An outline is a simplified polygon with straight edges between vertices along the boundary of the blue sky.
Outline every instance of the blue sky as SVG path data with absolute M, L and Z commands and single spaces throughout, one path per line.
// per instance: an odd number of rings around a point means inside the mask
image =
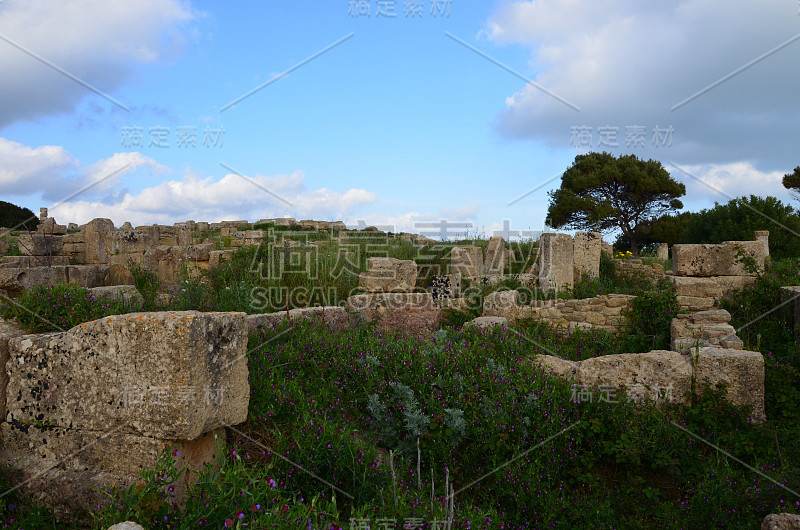
M 695 210 L 745 194 L 772 195 L 791 201 L 779 179 L 798 165 L 797 98 L 800 21 L 797 2 L 683 1 L 651 6 L 631 1 L 441 1 L 435 16 L 432 1 L 237 2 L 76 0 L 71 2 L 4 0 L 0 5 L 0 119 L 0 184 L 3 199 L 32 208 L 48 206 L 59 222 L 85 222 L 97 216 L 135 225 L 193 220 L 256 219 L 283 216 L 373 224 L 414 232 L 419 222 L 471 223 L 473 233 L 493 234 L 507 220 L 513 230 L 542 229 L 550 191 L 578 152 L 603 149 L 657 159 L 687 187 L 686 207 Z M 229 107 L 225 106 L 293 67 L 293 71 Z M 352 16 L 351 4 L 369 5 L 369 15 Z M 394 6 L 394 19 L 377 12 Z M 405 15 L 417 3 L 422 13 Z

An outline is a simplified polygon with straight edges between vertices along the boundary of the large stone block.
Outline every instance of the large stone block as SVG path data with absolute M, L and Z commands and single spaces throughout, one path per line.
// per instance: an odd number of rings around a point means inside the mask
M 602 235 L 598 232 L 576 232 L 573 243 L 574 275 L 574 280 L 579 281 L 584 273 L 591 278 L 597 278 L 599 275 Z
M 114 285 L 112 286 L 107 286 L 91 288 L 90 290 L 95 299 L 105 301 L 122 301 L 130 307 L 134 307 L 141 308 L 144 304 L 144 298 L 133 285 Z
M 72 265 L 67 268 L 67 280 L 82 287 L 91 288 L 105 286 L 108 282 L 111 268 L 107 265 Z
M 68 282 L 68 266 L 43 267 L 21 268 L 4 268 L 0 269 L 0 289 L 7 291 L 10 293 L 15 294 L 39 285 L 53 285 L 60 282 Z
M 240 423 L 246 419 L 249 394 L 247 359 L 247 334 L 243 313 L 202 313 L 190 312 L 135 313 L 108 317 L 83 324 L 62 333 L 17 337 L 9 341 L 8 421 L 24 425 L 36 421 L 59 427 L 128 433 L 165 439 L 193 439 L 203 433 L 221 426 Z
M 598 386 L 618 391 L 615 395 L 625 394 L 632 399 L 649 398 L 655 401 L 665 400 L 683 403 L 688 402 L 691 395 L 692 366 L 688 357 L 672 351 L 655 350 L 644 354 L 622 354 L 608 355 L 585 360 L 577 364 L 574 379 L 577 384 L 591 387 Z
M 69 265 L 70 259 L 66 256 L 4 256 L 0 261 L 0 268 L 24 268 L 46 266 L 64 266 Z
M 763 270 L 766 256 L 765 247 L 762 241 L 731 241 L 718 244 L 682 244 L 673 246 L 673 266 L 674 274 L 680 276 L 706 277 L 715 276 L 755 276 L 756 272 L 749 270 L 740 260 L 740 256 L 753 260 L 758 270 Z
M 123 433 L 115 430 L 103 431 L 88 431 L 49 426 L 0 423 L 0 461 L 15 470 L 15 478 L 23 493 L 36 499 L 53 509 L 57 519 L 63 522 L 90 521 L 87 511 L 108 500 L 102 492 L 114 485 L 121 491 L 141 481 L 140 472 L 156 466 L 159 453 L 169 446 L 176 452 L 176 467 L 187 469 L 175 485 L 175 503 L 185 502 L 187 491 L 207 464 L 216 465 L 215 440 L 224 441 L 226 432 L 221 428 L 192 440 L 168 440 Z
M 483 250 L 479 247 L 459 247 L 457 246 L 452 248 L 450 256 L 451 260 L 450 267 L 451 274 L 461 273 L 462 278 L 469 279 L 475 279 L 483 275 L 484 271 Z
M 509 323 L 514 324 L 519 317 L 520 309 L 518 302 L 518 291 L 514 290 L 508 290 L 504 291 L 497 291 L 487 294 L 484 298 L 484 303 L 482 316 L 489 317 L 501 317 L 506 318 Z
M 350 296 L 347 300 L 348 312 L 358 312 L 365 321 L 376 321 L 379 329 L 400 332 L 407 335 L 416 335 L 427 338 L 431 337 L 439 328 L 439 323 L 441 319 L 441 309 L 437 307 L 430 293 L 374 293 Z
M 12 323 L 0 320 L 0 419 L 5 418 L 7 413 L 6 406 L 6 392 L 8 381 L 8 376 L 6 372 L 6 364 L 9 357 L 9 350 L 8 343 L 10 339 L 23 335 L 24 333 L 17 324 Z
M 500 236 L 490 237 L 484 261 L 485 273 L 491 275 L 502 275 L 504 272 L 509 260 L 509 252 L 506 248 L 504 239 Z
M 113 223 L 110 219 L 98 218 L 89 222 L 85 227 L 83 231 L 85 246 L 85 262 L 88 264 L 107 264 L 109 256 L 113 254 L 115 233 L 115 228 Z
M 762 355 L 757 352 L 735 349 L 728 349 L 716 347 L 701 347 L 698 353 L 691 353 L 693 359 L 694 373 L 698 393 L 707 386 L 714 388 L 721 383 L 727 387 L 727 400 L 736 406 L 752 405 L 751 420 L 757 424 L 766 421 L 764 406 L 764 360 Z
M 551 290 L 557 291 L 573 287 L 574 283 L 573 240 L 568 234 L 546 233 L 540 237 L 540 249 L 539 284 L 544 292 Z
M 323 322 L 331 331 L 340 331 L 347 328 L 349 322 L 349 318 L 344 308 L 339 306 L 322 306 L 318 307 L 313 307 L 294 309 L 287 311 L 283 311 L 272 313 L 246 315 L 246 324 L 249 332 L 255 332 L 272 328 L 276 326 L 287 319 L 292 322 L 306 320 L 315 320 Z
M 417 276 L 417 264 L 412 260 L 400 260 L 395 258 L 373 257 L 369 259 L 369 271 L 359 274 L 359 288 L 369 293 L 384 292 L 410 292 L 414 290 Z

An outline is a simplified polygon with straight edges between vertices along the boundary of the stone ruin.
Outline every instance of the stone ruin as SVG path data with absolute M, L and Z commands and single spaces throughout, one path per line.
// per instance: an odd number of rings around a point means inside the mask
M 176 502 L 182 503 L 188 487 L 207 463 L 216 464 L 215 439 L 225 440 L 225 428 L 246 421 L 249 398 L 247 358 L 247 330 L 244 313 L 202 313 L 192 311 L 118 315 L 82 324 L 64 332 L 26 335 L 16 326 L 0 321 L 0 363 L 6 368 L 0 372 L 0 462 L 14 470 L 22 491 L 53 507 L 59 520 L 85 516 L 82 510 L 101 502 L 99 490 L 114 483 L 124 489 L 138 481 L 140 471 L 155 467 L 159 453 L 168 446 L 177 452 L 177 466 L 189 468 L 175 488 Z

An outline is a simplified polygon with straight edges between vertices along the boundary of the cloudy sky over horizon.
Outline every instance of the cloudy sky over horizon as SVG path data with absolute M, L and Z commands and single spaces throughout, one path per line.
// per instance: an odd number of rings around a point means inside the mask
M 797 206 L 780 182 L 799 162 L 800 11 L 796 0 L 683 0 L 658 4 L 623 0 L 551 0 L 476 2 L 464 0 L 332 0 L 319 7 L 303 3 L 244 3 L 221 6 L 208 0 L 75 0 L 70 2 L 3 0 L 0 7 L 0 185 L 3 199 L 33 209 L 46 205 L 59 222 L 85 222 L 98 216 L 135 225 L 193 220 L 256 219 L 286 216 L 394 227 L 394 231 L 421 231 L 417 222 L 470 223 L 472 233 L 489 235 L 504 224 L 516 230 L 542 230 L 548 194 L 577 154 L 593 150 L 655 158 L 687 187 L 686 208 L 694 211 L 743 195 L 772 195 Z

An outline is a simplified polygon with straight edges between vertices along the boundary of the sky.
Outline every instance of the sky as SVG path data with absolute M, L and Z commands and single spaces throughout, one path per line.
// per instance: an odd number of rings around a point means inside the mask
M 800 164 L 800 3 L 796 0 L 680 0 L 659 3 L 630 0 L 540 0 L 524 1 L 428 0 L 328 0 L 324 2 L 161 0 L 0 0 L 0 198 L 35 211 L 46 206 L 59 223 L 84 223 L 98 217 L 140 225 L 284 217 L 343 221 L 350 227 L 374 225 L 390 231 L 479 236 L 529 234 L 544 228 L 549 195 L 578 153 L 605 151 L 659 160 L 675 179 L 686 184 L 685 210 L 698 211 L 743 195 L 774 196 L 796 206 L 780 179 Z

